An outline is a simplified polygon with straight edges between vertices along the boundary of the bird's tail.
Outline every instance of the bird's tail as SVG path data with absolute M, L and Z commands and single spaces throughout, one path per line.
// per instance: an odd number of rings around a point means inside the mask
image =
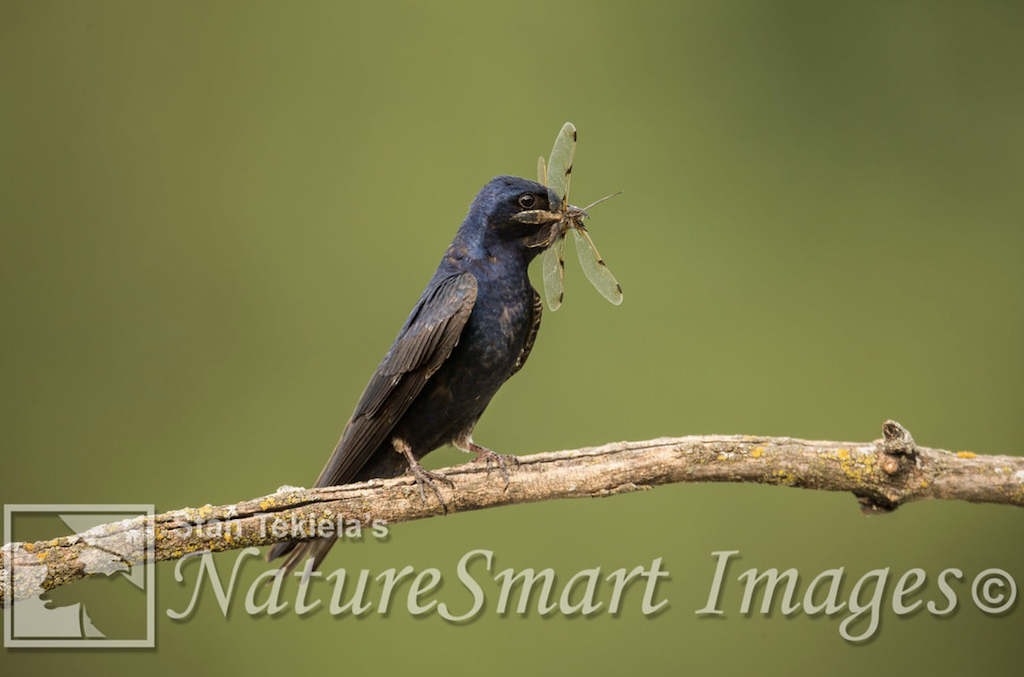
M 267 554 L 268 562 L 283 556 L 287 555 L 287 558 L 281 566 L 282 575 L 288 575 L 297 569 L 304 559 L 308 557 L 313 561 L 310 571 L 317 570 L 327 555 L 330 549 L 334 544 L 337 538 L 332 536 L 309 541 L 278 543 L 271 547 Z
M 278 543 L 271 547 L 267 554 L 268 563 L 287 554 L 287 558 L 280 568 L 285 576 L 295 571 L 306 557 L 310 557 L 313 561 L 311 571 L 318 569 L 321 563 L 335 542 L 337 537 L 331 536 L 308 541 L 297 541 Z M 314 485 L 315 489 L 342 483 L 348 478 L 337 475 L 335 465 L 343 456 L 342 452 L 345 436 L 351 424 L 351 418 L 346 424 L 334 451 Z

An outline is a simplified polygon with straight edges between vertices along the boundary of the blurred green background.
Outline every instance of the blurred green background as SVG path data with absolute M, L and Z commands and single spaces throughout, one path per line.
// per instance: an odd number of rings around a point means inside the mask
M 665 435 L 744 433 L 864 441 L 880 437 L 882 420 L 895 417 L 927 447 L 1018 454 L 1024 406 L 1024 228 L 1024 5 L 1017 3 L 615 2 L 426 3 L 254 2 L 4 2 L 0 2 L 0 229 L 3 503 L 155 503 L 157 510 L 231 502 L 314 481 L 363 387 L 436 265 L 477 190 L 495 174 L 532 175 L 565 119 L 579 127 L 573 202 L 585 203 L 622 188 L 626 193 L 594 210 L 590 231 L 626 293 L 622 307 L 607 305 L 569 260 L 564 308 L 548 314 L 528 367 L 501 391 L 476 430 L 478 442 L 517 455 Z M 192 587 L 175 582 L 173 563 L 157 566 L 157 650 L 3 651 L 2 671 L 107 673 L 178 674 L 191 666 L 205 673 L 388 672 L 653 674 L 824 671 L 949 674 L 1017 664 L 1021 606 L 998 618 L 972 605 L 968 581 L 985 568 L 1000 567 L 1024 583 L 1024 526 L 1018 509 L 950 503 L 913 504 L 885 517 L 864 518 L 850 495 L 739 485 L 673 486 L 607 500 L 552 502 L 396 525 L 387 539 L 335 547 L 324 569 L 440 568 L 446 577 L 441 599 L 469 604 L 453 572 L 461 555 L 479 547 L 495 551 L 495 570 L 552 567 L 563 582 L 580 569 L 648 566 L 658 556 L 672 577 L 659 587 L 670 606 L 648 619 L 632 596 L 618 616 L 495 615 L 458 625 L 396 609 L 387 616 L 249 616 L 238 606 L 226 620 L 208 591 L 194 616 L 175 622 L 165 612 L 187 607 Z M 851 583 L 871 569 L 891 567 L 888 591 L 905 570 L 921 566 L 930 576 L 922 598 L 943 601 L 935 579 L 947 566 L 964 570 L 954 615 L 897 617 L 888 607 L 874 640 L 854 646 L 838 636 L 843 617 L 740 614 L 738 583 L 724 592 L 722 619 L 694 615 L 706 603 L 717 550 L 740 550 L 729 580 L 748 568 L 797 568 L 804 585 L 825 568 L 844 567 Z M 432 454 L 428 468 L 464 461 L 459 451 Z M 103 583 L 88 581 L 74 594 L 106 600 Z M 243 586 L 265 569 L 248 559 Z M 230 553 L 217 556 L 225 577 L 236 558 Z

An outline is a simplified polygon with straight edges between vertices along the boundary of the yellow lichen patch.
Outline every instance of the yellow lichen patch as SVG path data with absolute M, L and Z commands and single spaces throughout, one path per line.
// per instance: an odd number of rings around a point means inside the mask
M 960 458 L 965 459 L 974 458 L 978 455 L 973 452 L 965 451 L 960 451 L 955 454 Z
M 870 455 L 852 453 L 849 449 L 841 448 L 833 452 L 827 451 L 819 452 L 819 457 L 839 462 L 839 466 L 847 477 L 856 482 L 861 482 L 874 473 L 874 457 Z
M 754 448 L 751 452 L 751 456 L 754 458 L 759 458 L 763 456 L 765 452 L 763 447 L 758 446 Z
M 874 467 L 865 462 L 862 458 L 852 455 L 848 449 L 838 449 L 836 452 L 836 457 L 839 462 L 840 467 L 848 478 L 857 482 L 863 481 L 867 475 L 869 477 Z
M 787 485 L 792 486 L 795 482 L 795 478 L 789 473 L 782 470 L 776 470 L 772 472 L 772 477 L 777 484 Z

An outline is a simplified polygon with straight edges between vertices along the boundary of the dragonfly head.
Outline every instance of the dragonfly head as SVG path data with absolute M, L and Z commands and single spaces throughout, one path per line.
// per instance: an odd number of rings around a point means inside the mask
M 579 220 L 590 217 L 584 208 L 580 208 L 572 205 L 565 206 L 565 217 L 570 220 Z

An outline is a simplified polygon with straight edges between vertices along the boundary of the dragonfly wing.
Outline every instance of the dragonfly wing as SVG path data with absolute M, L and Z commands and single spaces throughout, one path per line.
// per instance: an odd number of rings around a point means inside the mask
M 568 204 L 569 177 L 571 173 L 576 143 L 576 130 L 572 122 L 566 122 L 557 136 L 547 163 L 547 186 L 561 198 L 564 204 Z
M 581 266 L 592 285 L 609 301 L 615 305 L 621 304 L 623 296 L 621 287 L 604 262 L 583 224 L 576 221 L 571 228 L 574 234 L 577 252 Z
M 549 308 L 552 312 L 557 310 L 562 302 L 564 290 L 564 254 L 565 240 L 562 234 L 556 235 L 556 239 L 544 252 L 542 256 L 542 262 L 545 299 Z
M 540 184 L 546 187 L 547 185 L 547 170 L 544 157 L 540 156 L 538 159 L 537 180 Z

